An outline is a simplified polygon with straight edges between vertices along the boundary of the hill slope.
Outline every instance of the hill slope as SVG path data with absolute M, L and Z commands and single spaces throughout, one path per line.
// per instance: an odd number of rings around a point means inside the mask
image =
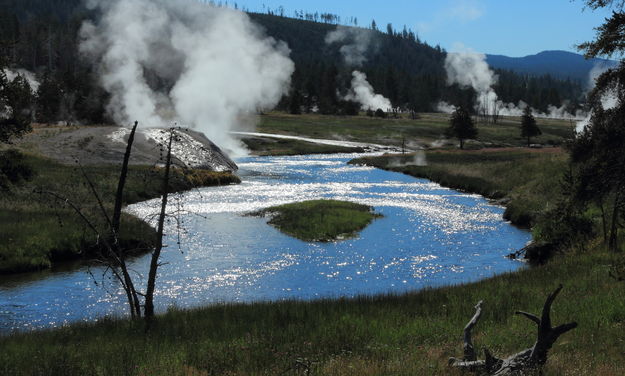
M 541 75 L 547 74 L 558 78 L 565 79 L 569 78 L 580 82 L 584 85 L 588 84 L 590 72 L 596 67 L 609 67 L 614 66 L 618 63 L 612 60 L 600 59 L 585 59 L 583 55 L 573 53 L 565 51 L 544 51 L 534 55 L 516 58 L 499 55 L 487 55 L 487 62 L 493 68 L 509 70 L 522 74 Z

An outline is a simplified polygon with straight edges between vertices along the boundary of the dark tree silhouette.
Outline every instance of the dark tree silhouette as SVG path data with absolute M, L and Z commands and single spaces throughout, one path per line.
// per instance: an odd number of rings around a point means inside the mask
M 528 105 L 524 110 L 521 119 L 521 136 L 527 139 L 527 146 L 530 147 L 530 141 L 531 137 L 534 137 L 542 134 L 541 130 L 537 127 L 536 120 L 532 114 L 532 110 Z
M 20 137 L 31 129 L 30 125 L 31 121 L 34 98 L 31 88 L 25 78 L 19 75 L 11 81 L 7 77 L 4 71 L 4 66 L 0 61 L 0 143 L 10 143 L 12 138 Z
M 10 144 L 14 138 L 19 138 L 31 129 L 30 122 L 32 116 L 33 96 L 30 86 L 24 78 L 20 76 L 9 82 L 4 70 L 6 68 L 0 55 L 0 144 Z M 0 192 L 6 192 L 10 190 L 12 186 L 26 180 L 29 180 L 33 175 L 32 167 L 28 164 L 24 157 L 18 150 L 0 150 Z
M 451 115 L 450 123 L 450 127 L 447 129 L 446 133 L 448 137 L 455 137 L 459 139 L 460 143 L 460 148 L 463 149 L 465 140 L 468 139 L 472 139 L 476 137 L 478 133 L 478 131 L 471 116 L 469 112 L 462 107 L 458 107 Z
M 594 203 L 600 208 L 604 238 L 610 250 L 618 251 L 618 230 L 623 227 L 622 219 L 625 214 L 625 154 L 625 130 L 623 123 L 625 112 L 624 100 L 625 94 L 625 61 L 621 60 L 620 65 L 607 71 L 597 78 L 596 86 L 589 96 L 592 115 L 589 123 L 577 136 L 571 146 L 571 159 L 574 179 L 577 183 L 574 197 L 577 201 L 585 204 Z M 588 57 L 622 55 L 625 51 L 625 14 L 623 10 L 624 1 L 587 0 L 586 4 L 593 9 L 609 6 L 613 8 L 613 13 L 597 31 L 596 39 L 578 46 Z M 609 108 L 604 108 L 604 99 L 609 97 L 614 99 L 615 105 Z

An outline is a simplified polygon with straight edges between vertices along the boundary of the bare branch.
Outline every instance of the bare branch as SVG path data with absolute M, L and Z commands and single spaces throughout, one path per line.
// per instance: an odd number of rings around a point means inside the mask
M 563 286 L 561 283 L 556 290 L 548 296 L 543 307 L 540 323 L 541 329 L 547 329 L 551 330 L 551 316 L 550 318 L 551 307 L 553 302 L 561 290 L 562 290 Z
M 475 351 L 471 336 L 471 332 L 474 326 L 476 325 L 480 318 L 482 313 L 482 307 L 483 301 L 479 301 L 475 307 L 476 311 L 473 317 L 465 327 L 464 332 L 464 360 L 469 361 L 473 361 L 477 360 L 477 355 Z
M 515 314 L 521 315 L 529 319 L 534 322 L 538 325 L 540 325 L 540 318 L 533 314 L 521 311 L 516 311 Z
M 98 193 L 93 183 L 87 174 L 84 170 L 83 166 L 79 164 L 79 168 L 82 174 L 83 178 L 87 181 L 88 185 L 98 204 L 98 206 L 103 216 L 107 222 L 110 227 L 111 225 L 111 221 L 107 213 L 99 194 Z M 115 243 L 118 239 L 114 239 Z

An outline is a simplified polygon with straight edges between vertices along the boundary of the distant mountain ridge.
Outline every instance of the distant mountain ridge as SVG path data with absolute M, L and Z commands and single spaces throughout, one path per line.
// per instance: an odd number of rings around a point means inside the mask
M 569 78 L 573 80 L 579 81 L 582 85 L 587 86 L 589 82 L 589 75 L 593 68 L 598 66 L 603 67 L 611 67 L 619 64 L 616 61 L 596 58 L 587 60 L 583 55 L 565 51 L 554 50 L 556 51 L 544 51 L 537 54 L 517 58 L 500 55 L 486 55 L 488 64 L 494 68 L 510 70 L 523 74 L 540 75 L 548 74 L 555 77 L 565 79 Z

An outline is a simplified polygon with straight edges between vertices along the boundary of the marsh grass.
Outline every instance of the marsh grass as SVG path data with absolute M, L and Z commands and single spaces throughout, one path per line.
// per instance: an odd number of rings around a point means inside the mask
M 27 161 L 33 168 L 35 175 L 32 181 L 0 196 L 0 273 L 11 273 L 38 270 L 49 268 L 54 262 L 72 260 L 89 256 L 90 249 L 96 241 L 94 234 L 86 225 L 68 206 L 46 194 L 36 193 L 43 191 L 54 192 L 65 197 L 81 207 L 100 227 L 105 226 L 105 220 L 97 208 L 97 201 L 90 191 L 85 178 L 79 167 L 60 164 L 39 156 L 27 156 Z M 159 168 L 134 166 L 130 170 L 124 197 L 125 205 L 160 196 L 161 173 Z M 239 179 L 234 174 L 196 170 L 186 172 L 178 170 L 172 180 L 171 191 L 176 192 L 203 186 L 237 183 Z M 111 213 L 119 174 L 119 166 L 84 166 L 84 172 L 94 184 L 107 210 Z M 123 225 L 120 240 L 127 248 L 141 252 L 151 244 L 155 236 L 153 229 L 141 220 L 125 214 L 121 217 Z
M 305 241 L 316 241 L 327 242 L 351 237 L 364 228 L 381 215 L 374 213 L 372 207 L 365 205 L 349 202 L 333 200 L 314 200 L 277 206 L 265 209 L 254 214 L 271 217 L 268 223 L 289 235 Z

